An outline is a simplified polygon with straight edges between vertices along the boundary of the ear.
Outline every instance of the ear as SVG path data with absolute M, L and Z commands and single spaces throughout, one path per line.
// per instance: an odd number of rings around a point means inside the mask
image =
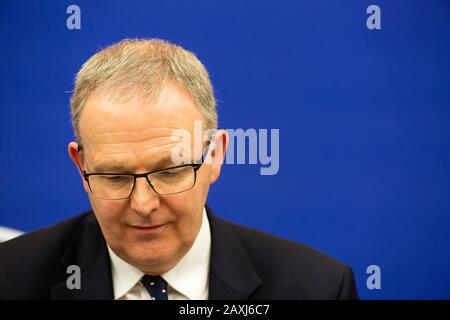
M 217 181 L 220 175 L 221 167 L 224 161 L 227 148 L 229 139 L 228 131 L 222 129 L 217 131 L 214 135 L 214 139 L 211 143 L 213 148 L 211 152 L 212 162 L 212 167 L 210 179 L 211 184 Z
M 68 151 L 69 155 L 77 169 L 78 172 L 81 178 L 83 183 L 84 188 L 88 193 L 89 187 L 86 181 L 85 180 L 81 171 L 80 172 L 80 168 L 84 168 L 84 159 L 83 152 L 80 152 L 78 148 L 79 148 L 79 144 L 73 141 L 69 143 L 68 147 Z

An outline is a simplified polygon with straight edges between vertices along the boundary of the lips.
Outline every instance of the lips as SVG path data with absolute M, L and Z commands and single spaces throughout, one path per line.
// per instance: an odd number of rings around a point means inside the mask
M 159 224 L 161 225 L 145 226 L 132 226 L 133 228 L 142 229 L 155 229 L 164 225 L 165 224 Z
M 145 234 L 151 234 L 159 232 L 164 229 L 167 224 L 158 224 L 160 225 L 144 226 L 131 226 L 131 228 L 137 232 Z

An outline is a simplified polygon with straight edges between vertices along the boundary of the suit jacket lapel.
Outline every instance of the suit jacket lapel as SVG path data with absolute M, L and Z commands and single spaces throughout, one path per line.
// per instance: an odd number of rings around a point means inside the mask
M 113 299 L 113 292 L 111 271 L 109 254 L 102 233 L 93 213 L 91 212 L 80 225 L 71 243 L 61 258 L 60 261 L 66 271 L 68 265 L 76 265 L 80 267 L 81 271 L 81 289 L 68 289 L 66 282 L 68 277 L 72 274 L 67 274 L 63 280 L 51 288 L 50 294 L 52 299 L 63 299 L 67 300 L 86 299 Z
M 259 288 L 262 283 L 249 259 L 247 254 L 237 238 L 233 234 L 228 224 L 215 216 L 207 204 L 206 207 L 211 229 L 211 257 L 209 283 L 209 299 L 213 300 L 222 299 L 231 299 L 236 300 L 245 299 L 249 299 L 254 292 Z

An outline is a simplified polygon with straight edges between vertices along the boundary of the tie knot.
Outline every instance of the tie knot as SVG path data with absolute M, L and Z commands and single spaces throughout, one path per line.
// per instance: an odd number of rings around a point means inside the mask
M 146 288 L 150 295 L 153 300 L 167 300 L 167 282 L 160 276 L 156 276 L 144 275 L 141 279 L 141 281 L 145 288 Z

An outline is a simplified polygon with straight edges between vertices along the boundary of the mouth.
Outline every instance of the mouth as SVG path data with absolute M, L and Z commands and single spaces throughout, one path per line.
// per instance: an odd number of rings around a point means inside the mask
M 165 224 L 163 224 L 151 226 L 130 226 L 132 229 L 139 233 L 144 234 L 154 234 L 162 231 L 166 227 L 167 223 Z

